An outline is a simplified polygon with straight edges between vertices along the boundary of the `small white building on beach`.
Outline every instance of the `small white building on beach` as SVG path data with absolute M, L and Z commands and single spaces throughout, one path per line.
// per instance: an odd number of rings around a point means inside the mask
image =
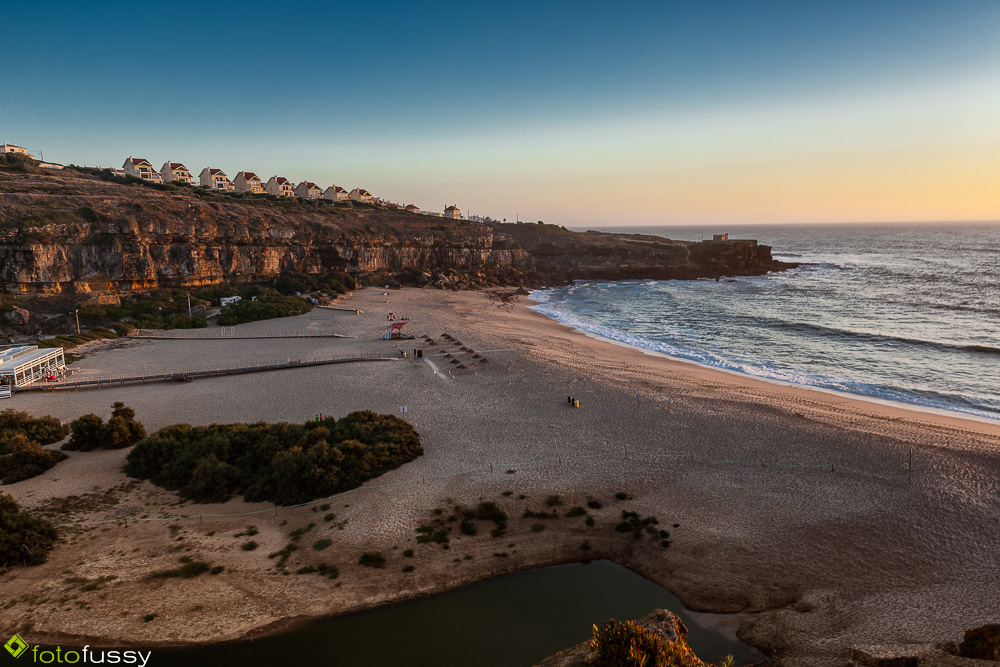
M 14 387 L 22 387 L 48 377 L 61 375 L 66 366 L 63 348 L 40 348 L 36 345 L 10 345 L 0 347 L 0 383 Z

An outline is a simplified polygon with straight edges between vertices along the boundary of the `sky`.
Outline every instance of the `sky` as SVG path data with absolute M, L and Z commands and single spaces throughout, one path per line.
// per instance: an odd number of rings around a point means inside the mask
M 240 171 L 367 189 L 385 199 L 439 211 L 454 203 L 466 213 L 575 226 L 706 223 L 1000 220 L 1000 2 L 993 0 L 932 1 L 739 2 L 536 2 L 222 3 L 52 2 L 5 2 L 0 24 L 21 37 L 0 56 L 0 138 L 62 163 L 120 167 L 128 156 L 183 162 L 195 175 L 205 166 L 224 169 L 232 179 Z

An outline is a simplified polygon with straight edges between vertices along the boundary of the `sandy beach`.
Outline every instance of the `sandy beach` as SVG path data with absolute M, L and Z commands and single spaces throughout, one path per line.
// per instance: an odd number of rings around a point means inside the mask
M 298 617 L 339 613 L 435 592 L 504 572 L 590 557 L 608 557 L 665 586 L 696 611 L 730 613 L 743 638 L 777 657 L 780 665 L 843 665 L 852 645 L 959 640 L 963 631 L 1000 618 L 1000 425 L 769 382 L 710 369 L 587 337 L 528 309 L 526 296 L 507 308 L 476 292 L 366 289 L 346 302 L 364 314 L 316 310 L 309 315 L 239 326 L 239 332 L 333 331 L 357 338 L 176 341 L 142 341 L 113 345 L 78 362 L 80 375 L 193 368 L 358 353 L 424 350 L 423 358 L 285 370 L 259 374 L 74 392 L 21 394 L 1 406 L 70 420 L 92 411 L 107 417 L 115 400 L 129 404 L 149 431 L 171 424 L 303 420 L 362 409 L 398 414 L 402 406 L 421 435 L 425 455 L 328 504 L 280 510 L 235 499 L 221 505 L 178 504 L 177 495 L 126 477 L 120 470 L 128 451 L 76 452 L 45 475 L 5 487 L 23 507 L 40 511 L 57 523 L 110 522 L 68 529 L 44 566 L 14 570 L 0 578 L 1 628 L 37 642 L 83 636 L 107 645 L 150 645 L 231 640 L 274 629 Z M 453 534 L 450 550 L 416 542 L 415 529 L 439 507 L 495 500 L 512 516 L 507 536 Z M 287 569 L 323 561 L 341 569 L 338 579 L 278 574 L 267 555 L 285 546 L 290 531 L 312 524 Z M 544 509 L 542 499 L 557 493 L 567 508 L 600 499 L 591 528 L 580 517 L 555 519 L 538 533 L 521 512 Z M 654 516 L 671 531 L 669 548 L 614 532 L 623 509 Z M 148 573 L 175 566 L 181 554 L 225 567 L 221 574 L 150 582 Z M 437 340 L 382 341 L 386 310 L 411 320 L 405 331 Z M 389 559 L 384 571 L 357 566 L 359 554 L 379 550 Z M 260 548 L 244 552 L 234 534 L 252 523 Z M 116 576 L 88 590 L 67 580 Z M 442 345 L 470 368 L 459 370 L 440 352 Z M 307 546 L 324 537 L 334 545 L 321 553 Z M 481 365 L 461 345 L 489 359 Z M 181 515 L 230 515 L 178 520 Z

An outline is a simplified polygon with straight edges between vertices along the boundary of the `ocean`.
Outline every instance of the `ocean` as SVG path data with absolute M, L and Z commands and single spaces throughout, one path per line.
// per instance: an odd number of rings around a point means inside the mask
M 730 238 L 751 238 L 771 247 L 775 259 L 802 264 L 799 268 L 757 277 L 686 281 L 587 281 L 531 292 L 535 310 L 578 329 L 637 347 L 753 376 L 1000 420 L 1000 223 L 865 224 L 764 225 L 724 227 L 650 227 L 598 228 L 604 231 L 652 234 L 695 242 L 714 233 L 730 232 Z

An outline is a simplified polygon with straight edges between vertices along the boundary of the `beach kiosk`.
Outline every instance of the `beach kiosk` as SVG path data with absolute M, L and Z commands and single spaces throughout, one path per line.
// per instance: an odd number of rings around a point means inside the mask
M 66 366 L 63 348 L 40 348 L 36 345 L 10 345 L 0 347 L 0 383 L 8 387 L 19 388 L 40 380 L 61 376 Z

